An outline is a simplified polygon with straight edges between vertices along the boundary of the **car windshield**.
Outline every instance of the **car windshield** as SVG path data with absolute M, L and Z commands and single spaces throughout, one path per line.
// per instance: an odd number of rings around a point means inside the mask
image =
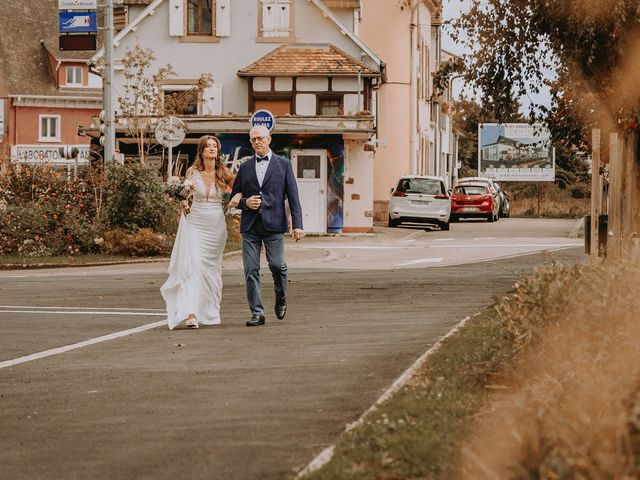
M 481 186 L 456 186 L 454 189 L 454 194 L 467 195 L 485 195 L 485 187 Z
M 399 180 L 397 191 L 409 194 L 413 193 L 418 194 L 423 194 L 436 195 L 444 193 L 441 182 L 434 179 L 414 178 L 406 179 L 407 178 Z

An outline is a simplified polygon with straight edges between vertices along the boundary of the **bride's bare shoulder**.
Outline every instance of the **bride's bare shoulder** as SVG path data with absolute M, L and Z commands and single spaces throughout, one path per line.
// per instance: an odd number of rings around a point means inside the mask
M 187 169 L 185 177 L 187 178 L 191 178 L 195 173 L 197 170 L 192 166 Z

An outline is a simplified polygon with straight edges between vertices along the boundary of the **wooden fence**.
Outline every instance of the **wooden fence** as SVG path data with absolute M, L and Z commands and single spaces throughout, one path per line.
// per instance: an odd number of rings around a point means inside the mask
M 590 234 L 591 254 L 604 256 L 608 259 L 630 261 L 640 264 L 640 158 L 638 150 L 638 134 L 634 132 L 625 134 L 611 133 L 608 146 L 608 158 L 603 158 L 600 130 L 594 129 L 592 133 L 592 200 Z M 603 219 L 606 219 L 606 230 L 599 228 Z M 605 250 L 597 247 L 606 243 Z M 606 234 L 606 240 L 600 236 Z

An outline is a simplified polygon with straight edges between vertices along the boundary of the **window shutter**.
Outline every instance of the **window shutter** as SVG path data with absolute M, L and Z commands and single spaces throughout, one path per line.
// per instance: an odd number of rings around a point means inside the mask
M 184 29 L 184 0 L 170 0 L 169 5 L 169 32 L 170 36 L 182 36 L 185 34 Z
M 282 2 L 284 3 L 273 5 L 273 8 L 277 10 L 278 20 L 276 25 L 278 32 L 286 34 L 283 36 L 288 36 L 289 28 L 290 4 Z
M 230 0 L 216 0 L 216 36 L 221 37 L 225 37 L 230 35 Z
M 214 84 L 204 89 L 203 94 L 203 115 L 222 115 L 222 84 Z
M 263 4 L 262 21 L 263 36 L 266 37 L 274 36 L 276 32 L 274 32 L 276 25 L 275 21 L 277 17 L 275 12 L 277 5 L 272 4 L 264 2 Z

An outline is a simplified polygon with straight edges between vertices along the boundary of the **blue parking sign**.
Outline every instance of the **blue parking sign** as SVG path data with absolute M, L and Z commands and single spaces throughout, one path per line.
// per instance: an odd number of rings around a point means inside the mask
M 84 33 L 97 32 L 97 12 L 93 11 L 91 12 L 87 11 L 77 12 L 61 12 L 59 14 L 59 33 Z

